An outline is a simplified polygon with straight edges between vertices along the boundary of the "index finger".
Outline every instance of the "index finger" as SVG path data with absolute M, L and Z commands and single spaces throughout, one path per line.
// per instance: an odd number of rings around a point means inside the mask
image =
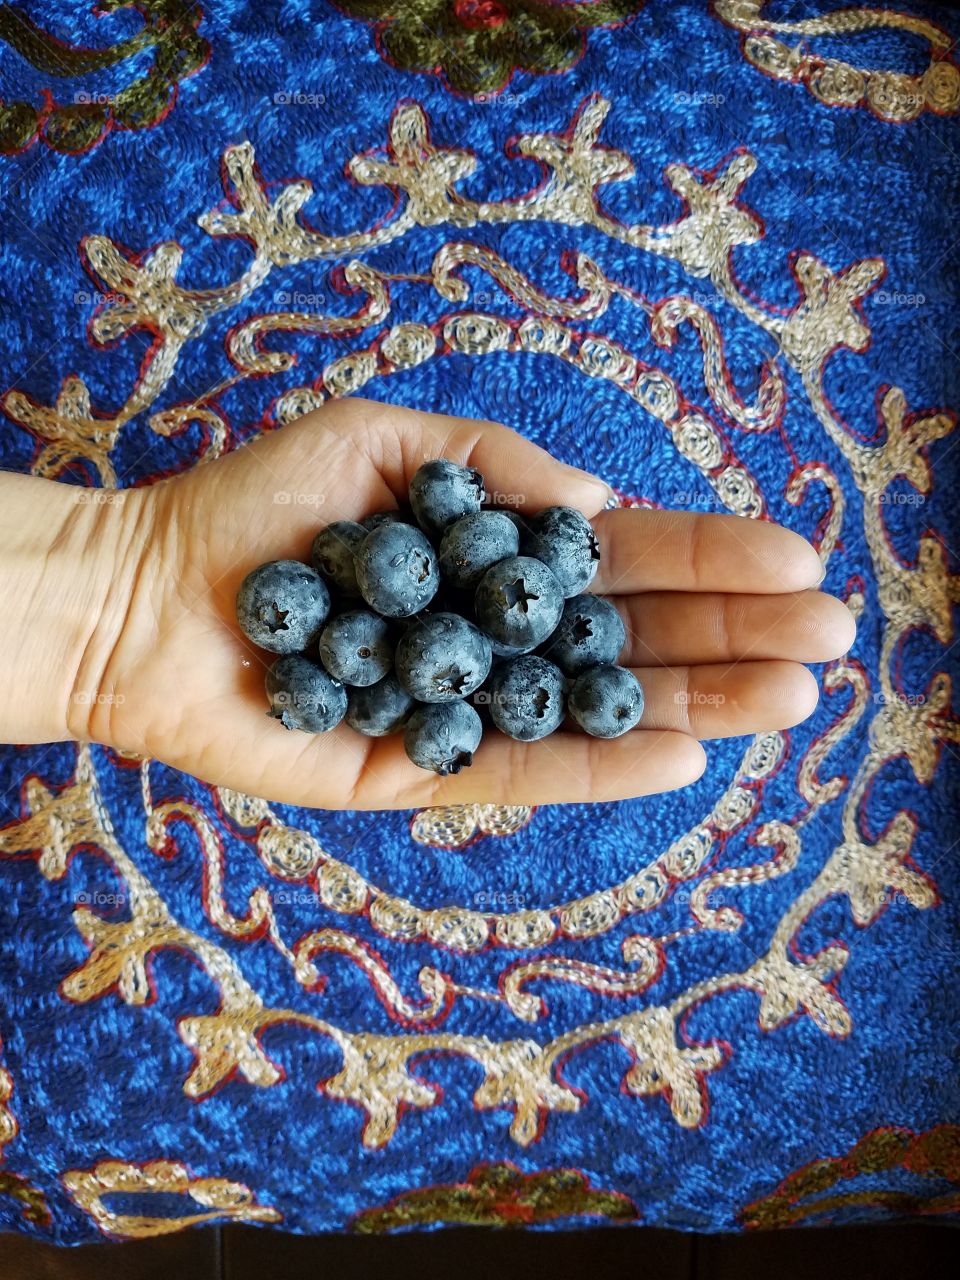
M 619 595 L 648 591 L 712 591 L 753 594 L 803 591 L 817 585 L 823 575 L 818 552 L 801 536 L 778 525 L 741 516 L 624 508 L 601 511 L 592 521 L 601 546 L 601 559 L 591 590 L 597 593 Z

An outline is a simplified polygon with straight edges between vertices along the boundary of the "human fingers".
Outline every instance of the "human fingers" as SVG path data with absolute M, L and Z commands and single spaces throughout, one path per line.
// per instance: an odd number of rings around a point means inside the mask
M 856 622 L 844 602 L 816 590 L 778 594 L 753 594 L 713 592 L 652 592 L 612 598 L 625 622 L 627 641 L 620 662 L 636 666 L 700 664 L 744 659 L 786 659 L 806 663 L 829 661 L 847 653 L 856 638 Z
M 653 730 L 684 732 L 700 739 L 722 738 L 789 728 L 807 718 L 816 707 L 820 693 L 816 679 L 806 667 L 790 661 L 743 662 L 671 667 L 633 668 L 645 694 L 644 710 L 638 731 Z
M 773 523 L 727 515 L 622 508 L 600 512 L 592 521 L 603 552 L 592 590 L 602 594 L 621 595 L 653 590 L 674 591 L 749 593 L 796 592 L 816 586 L 823 573 L 816 549 L 799 535 Z

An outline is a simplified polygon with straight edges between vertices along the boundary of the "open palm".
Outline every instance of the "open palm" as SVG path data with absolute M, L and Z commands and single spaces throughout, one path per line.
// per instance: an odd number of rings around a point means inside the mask
M 699 740 L 787 727 L 808 716 L 817 702 L 817 681 L 801 663 L 826 661 L 847 651 L 854 637 L 854 620 L 842 603 L 815 590 L 822 571 L 816 551 L 800 537 L 775 525 L 735 517 L 645 510 L 604 510 L 609 493 L 598 480 L 562 464 L 505 427 L 350 400 L 332 404 L 215 462 L 138 493 L 128 512 L 129 536 L 139 548 L 136 581 L 103 681 L 113 696 L 100 702 L 85 732 L 101 741 L 156 758 L 215 784 L 289 803 L 329 808 L 391 808 L 474 801 L 529 804 L 616 799 L 667 790 L 695 781 L 706 763 Z M 445 779 L 420 770 L 406 759 L 401 735 L 367 740 L 343 725 L 321 736 L 289 731 L 265 714 L 264 671 L 272 659 L 245 641 L 234 620 L 234 598 L 242 577 L 257 564 L 276 558 L 306 558 L 319 526 L 338 519 L 359 519 L 403 501 L 411 475 L 425 459 L 442 456 L 481 470 L 489 493 L 516 495 L 530 512 L 555 503 L 577 507 L 593 520 L 603 553 L 593 590 L 611 597 L 625 618 L 628 640 L 620 662 L 633 668 L 647 693 L 641 726 L 613 742 L 563 730 L 535 744 L 520 744 L 489 730 L 470 769 Z

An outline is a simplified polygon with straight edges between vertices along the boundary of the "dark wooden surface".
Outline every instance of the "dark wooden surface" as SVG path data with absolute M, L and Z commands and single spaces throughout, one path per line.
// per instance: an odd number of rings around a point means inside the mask
M 242 1227 L 200 1230 L 147 1241 L 59 1249 L 11 1235 L 0 1236 L 0 1280 L 274 1280 L 278 1278 L 380 1276 L 395 1280 L 441 1277 L 445 1280 L 489 1280 L 493 1276 L 539 1275 L 556 1280 L 594 1280 L 606 1276 L 635 1280 L 827 1280 L 933 1280 L 956 1272 L 960 1233 L 942 1225 L 918 1225 L 798 1231 L 728 1236 L 696 1236 L 637 1228 L 575 1232 L 530 1233 L 455 1229 L 426 1234 L 373 1238 L 346 1236 L 301 1237 Z

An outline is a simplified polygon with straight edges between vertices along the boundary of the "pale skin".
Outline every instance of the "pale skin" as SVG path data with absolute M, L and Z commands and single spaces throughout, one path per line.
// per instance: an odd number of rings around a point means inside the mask
M 731 516 L 645 510 L 602 510 L 610 494 L 603 481 L 560 463 L 506 427 L 349 399 L 331 405 L 178 478 L 117 494 L 16 475 L 0 475 L 0 569 L 8 605 L 0 637 L 0 670 L 5 674 L 0 739 L 18 744 L 86 739 L 163 761 L 211 783 L 285 803 L 326 808 L 386 809 L 470 802 L 534 804 L 614 800 L 676 789 L 697 780 L 706 765 L 702 740 L 790 727 L 811 715 L 818 699 L 817 681 L 804 665 L 838 658 L 854 643 L 855 623 L 845 604 L 817 589 L 822 570 L 817 552 L 803 537 L 773 524 Z M 234 598 L 244 574 L 268 559 L 308 557 L 319 526 L 398 506 L 416 468 L 437 456 L 480 469 L 492 494 L 523 496 L 521 511 L 559 504 L 576 506 L 593 521 L 603 552 L 593 591 L 610 596 L 625 617 L 628 639 L 621 663 L 634 669 L 646 692 L 646 708 L 639 728 L 609 743 L 566 729 L 536 744 L 519 744 L 488 730 L 471 768 L 445 779 L 416 768 L 404 755 L 402 736 L 365 739 L 343 725 L 321 736 L 288 731 L 266 715 L 262 677 L 272 658 L 248 644 L 235 625 Z

